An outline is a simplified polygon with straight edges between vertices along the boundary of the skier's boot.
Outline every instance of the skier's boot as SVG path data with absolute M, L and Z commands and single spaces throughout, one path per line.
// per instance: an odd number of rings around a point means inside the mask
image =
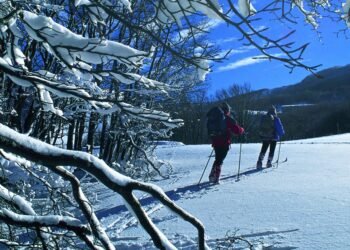
M 260 154 L 258 159 L 257 164 L 256 166 L 257 170 L 261 170 L 262 168 L 262 162 L 264 158 L 264 154 Z
M 261 170 L 262 168 L 262 161 L 258 160 L 256 166 L 257 170 Z
M 213 164 L 209 177 L 209 182 L 214 182 L 215 181 L 216 171 L 216 166 L 217 165 Z
M 267 162 L 266 167 L 268 168 L 272 167 L 272 158 L 269 157 Z
M 213 182 L 216 184 L 219 184 L 219 182 L 221 171 L 221 165 L 216 165 L 215 177 Z

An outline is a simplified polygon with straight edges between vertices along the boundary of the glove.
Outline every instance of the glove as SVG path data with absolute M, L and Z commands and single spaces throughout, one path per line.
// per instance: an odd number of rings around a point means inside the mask
M 249 133 L 245 132 L 240 135 L 241 141 L 246 141 L 248 136 L 248 134 Z

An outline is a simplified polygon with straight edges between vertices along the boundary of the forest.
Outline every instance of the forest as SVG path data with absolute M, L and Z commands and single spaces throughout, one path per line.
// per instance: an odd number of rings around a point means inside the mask
M 191 101 L 185 102 L 176 107 L 179 113 L 184 120 L 184 126 L 174 130 L 173 140 L 183 142 L 187 144 L 201 144 L 209 143 L 210 139 L 207 134 L 206 125 L 206 115 L 210 108 L 223 102 L 229 103 L 233 110 L 233 116 L 239 124 L 246 128 L 247 133 L 244 138 L 236 138 L 234 142 L 259 142 L 258 128 L 261 115 L 272 105 L 276 106 L 279 116 L 282 120 L 287 133 L 282 140 L 289 140 L 310 138 L 350 132 L 349 100 L 350 96 L 350 88 L 349 86 L 350 76 L 349 72 L 350 66 L 346 66 L 333 68 L 320 71 L 318 77 L 311 75 L 307 77 L 299 83 L 278 88 L 270 89 L 252 90 L 249 84 L 233 84 L 226 89 L 216 91 L 215 96 L 211 98 L 208 97 L 207 89 L 203 87 L 201 92 L 202 98 L 197 97 L 199 92 L 197 90 L 195 97 L 188 95 Z

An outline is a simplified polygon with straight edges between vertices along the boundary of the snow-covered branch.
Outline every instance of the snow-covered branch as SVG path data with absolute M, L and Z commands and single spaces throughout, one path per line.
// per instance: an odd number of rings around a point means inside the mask
M 75 232 L 77 236 L 81 238 L 91 249 L 98 249 L 98 247 L 95 247 L 93 243 L 87 236 L 90 232 L 89 228 L 78 220 L 77 219 L 65 216 L 56 216 L 52 215 L 46 216 L 41 216 L 35 215 L 37 216 L 24 215 L 13 212 L 7 209 L 3 208 L 4 209 L 0 209 L 0 220 L 8 224 L 17 226 L 30 228 L 34 227 L 53 227 L 65 229 Z
M 80 222 L 79 220 L 65 216 L 43 216 L 35 215 L 37 216 L 25 215 L 17 214 L 7 209 L 0 209 L 0 220 L 10 224 L 14 224 L 19 225 L 25 227 L 60 227 L 75 231 L 80 233 L 89 233 L 90 231 L 88 227 Z
M 52 167 L 51 170 L 70 182 L 72 186 L 72 189 L 75 200 L 77 201 L 85 217 L 90 224 L 92 232 L 98 240 L 99 239 L 106 249 L 111 249 L 111 250 L 115 249 L 112 243 L 109 239 L 101 224 L 93 210 L 91 205 L 84 193 L 81 187 L 80 182 L 77 177 L 63 167 L 58 166 L 56 167 Z
M 10 205 L 15 207 L 21 212 L 29 217 L 31 216 L 36 217 L 37 215 L 35 211 L 33 209 L 31 203 L 26 200 L 26 199 L 10 191 L 6 188 L 4 186 L 0 185 L 0 198 L 6 201 Z M 44 241 L 45 246 L 47 244 L 49 239 L 48 234 L 45 233 L 48 232 L 47 228 L 39 228 L 44 226 L 40 226 L 37 230 L 37 232 L 41 237 Z M 9 222 L 8 221 L 4 219 L 5 222 Z
M 142 51 L 139 51 L 123 44 L 114 41 L 98 39 L 99 38 L 87 38 L 72 32 L 65 27 L 55 22 L 50 18 L 44 16 L 40 16 L 28 11 L 23 11 L 23 15 L 22 20 L 27 31 L 30 37 L 38 42 L 42 42 L 46 49 L 55 56 L 68 67 L 72 69 L 75 68 L 89 71 L 92 67 L 89 64 L 96 64 L 107 63 L 111 60 L 115 60 L 129 67 L 137 67 L 141 66 L 143 58 L 148 54 Z
M 181 47 L 178 40 L 172 41 L 165 41 L 159 36 L 159 32 L 163 29 L 167 28 L 163 26 L 171 23 L 176 19 L 178 24 L 181 28 L 181 18 L 184 17 L 190 27 L 191 31 L 187 36 L 190 37 L 196 42 L 196 34 L 193 30 L 195 26 L 190 22 L 188 21 L 187 16 L 199 12 L 199 11 L 210 17 L 220 18 L 221 17 L 215 13 L 220 13 L 221 9 L 216 0 L 212 0 L 208 1 L 204 0 L 198 1 L 182 1 L 181 3 L 174 1 L 168 1 L 150 2 L 150 4 L 155 5 L 156 10 L 156 22 L 151 25 L 145 26 L 135 24 L 124 15 L 107 5 L 103 4 L 103 2 L 93 0 L 92 2 L 97 6 L 102 9 L 110 16 L 121 22 L 126 27 L 134 32 L 139 32 L 144 35 L 149 37 L 156 43 L 174 56 L 191 65 L 206 72 L 209 71 L 209 66 L 202 62 L 208 60 L 214 61 L 218 61 L 222 60 L 215 55 L 210 58 L 200 56 L 193 54 L 186 54 L 176 48 Z M 216 9 L 214 11 L 212 6 Z
M 58 110 L 53 106 L 53 102 L 49 92 L 53 93 L 60 97 L 74 97 L 88 102 L 97 111 L 103 113 L 110 113 L 116 111 L 122 111 L 125 113 L 129 114 L 138 119 L 151 120 L 159 121 L 170 127 L 176 127 L 182 124 L 182 120 L 178 119 L 172 120 L 169 114 L 161 111 L 152 110 L 140 107 L 134 107 L 133 105 L 115 100 L 97 97 L 91 95 L 83 89 L 78 87 L 67 85 L 59 81 L 52 79 L 47 79 L 39 74 L 33 73 L 28 73 L 15 68 L 6 63 L 4 59 L 0 57 L 0 69 L 15 83 L 24 87 L 29 87 L 33 86 L 38 89 L 44 106 L 44 110 L 53 112 L 59 115 L 63 115 L 62 111 Z M 149 80 L 149 84 L 153 84 L 153 82 Z M 147 82 L 147 79 L 142 80 Z
M 163 191 L 154 185 L 136 181 L 128 177 L 124 176 L 113 170 L 101 160 L 87 153 L 72 151 L 61 149 L 32 138 L 20 134 L 1 124 L 0 125 L 0 147 L 4 150 L 25 158 L 30 161 L 40 161 L 42 165 L 52 168 L 56 168 L 56 166 L 76 166 L 91 174 L 107 187 L 119 194 L 125 199 L 127 205 L 137 217 L 141 224 L 151 237 L 155 245 L 160 248 L 171 249 L 172 245 L 152 222 L 137 200 L 132 193 L 135 190 L 140 190 L 148 193 L 156 198 L 170 209 L 187 221 L 194 225 L 198 231 L 199 248 L 203 250 L 205 245 L 204 236 L 204 227 L 196 218 L 182 209 L 167 197 Z M 69 224 L 73 230 L 75 224 Z

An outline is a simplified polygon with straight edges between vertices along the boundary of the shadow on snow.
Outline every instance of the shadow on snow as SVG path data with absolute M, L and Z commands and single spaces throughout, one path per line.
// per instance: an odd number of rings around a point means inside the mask
M 198 192 L 202 190 L 208 190 L 217 185 L 208 181 L 207 181 L 199 184 L 194 184 L 183 187 L 173 189 L 165 192 L 166 194 L 171 200 L 176 201 L 181 199 L 185 193 L 189 192 L 193 193 Z M 106 209 L 102 209 L 96 212 L 97 217 L 100 218 L 106 217 L 113 214 L 118 214 L 116 213 L 127 211 L 126 205 L 120 205 L 112 208 Z M 260 172 L 266 169 L 258 170 L 256 168 L 252 169 L 249 169 L 243 172 L 238 175 L 237 174 L 226 176 L 224 176 L 219 180 L 223 182 L 231 180 L 239 181 L 239 176 L 246 176 Z M 151 204 L 157 200 L 153 197 L 148 197 L 139 200 L 142 206 L 146 206 Z

